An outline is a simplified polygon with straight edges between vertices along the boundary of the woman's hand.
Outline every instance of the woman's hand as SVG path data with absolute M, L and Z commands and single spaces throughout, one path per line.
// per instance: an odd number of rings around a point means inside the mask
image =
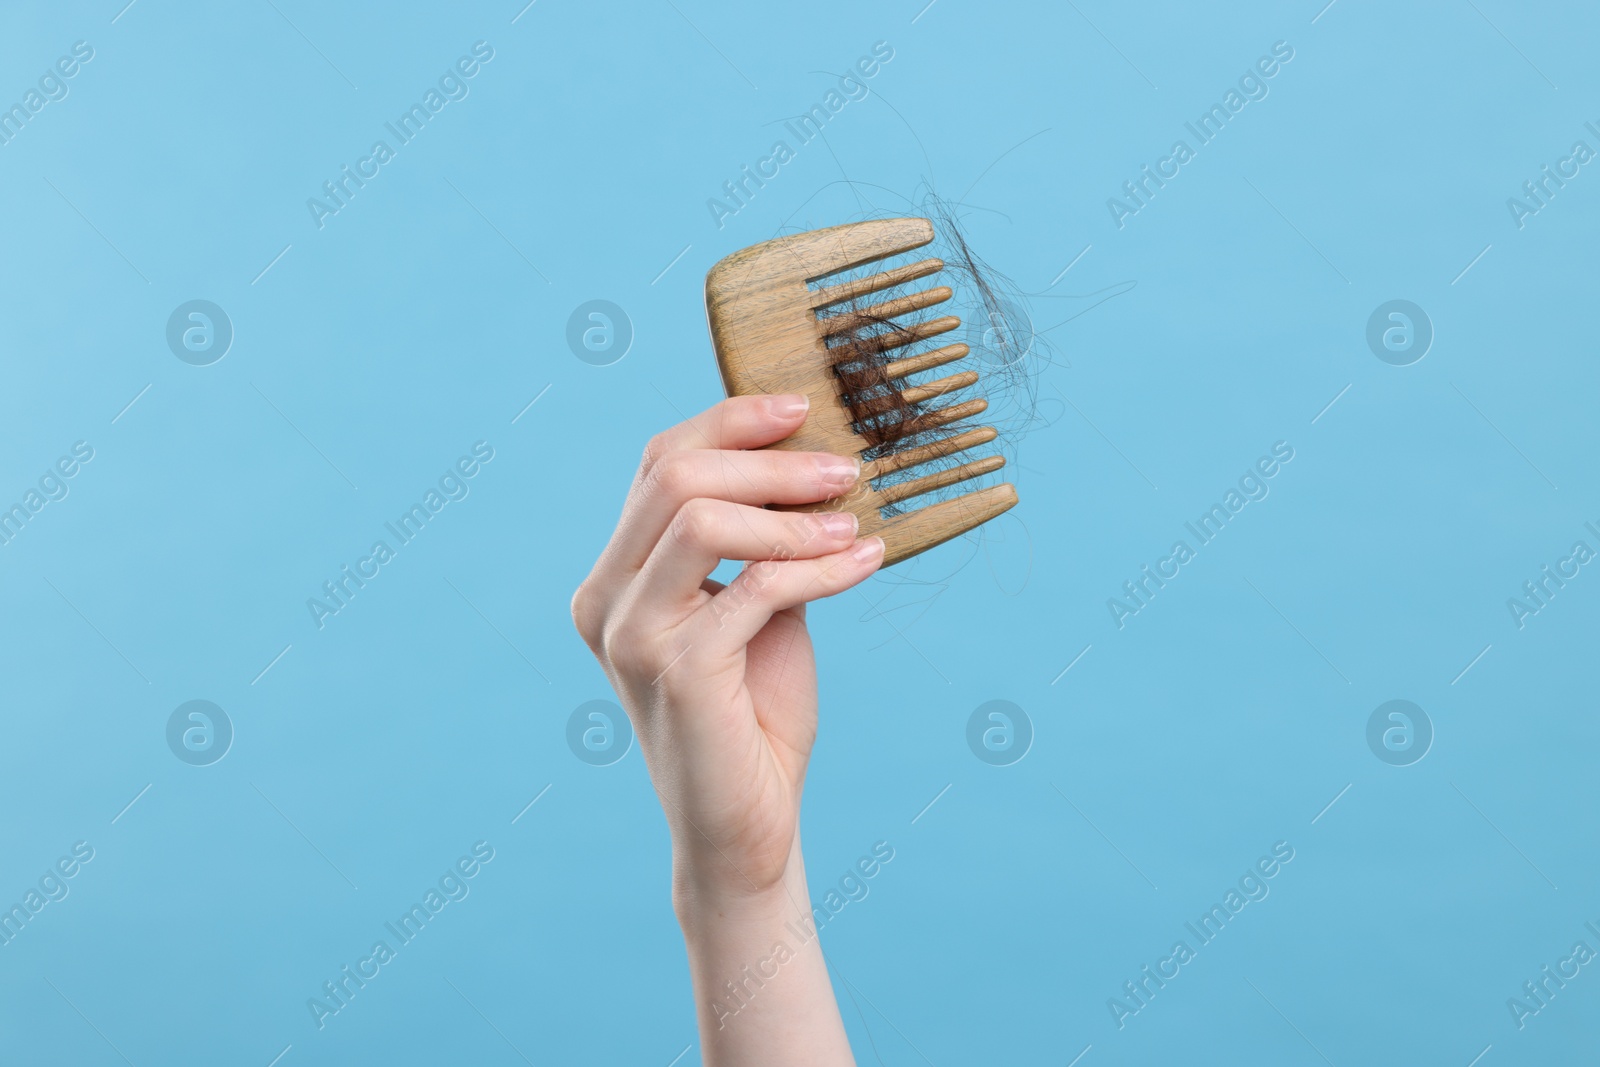
M 706 1063 L 850 1063 L 850 1055 L 814 934 L 802 943 L 793 931 L 810 929 L 810 911 L 799 848 L 798 812 L 806 767 L 817 730 L 817 687 L 812 649 L 804 621 L 804 603 L 851 587 L 876 571 L 884 552 L 880 538 L 858 539 L 851 513 L 767 511 L 762 505 L 814 503 L 847 493 L 859 475 L 857 460 L 821 453 L 756 449 L 787 437 L 805 421 L 804 396 L 734 397 L 655 437 L 647 448 L 613 538 L 572 600 L 575 625 L 603 665 L 633 722 L 673 837 L 674 904 L 686 935 L 698 996 Z M 726 588 L 708 577 L 722 559 L 752 561 Z

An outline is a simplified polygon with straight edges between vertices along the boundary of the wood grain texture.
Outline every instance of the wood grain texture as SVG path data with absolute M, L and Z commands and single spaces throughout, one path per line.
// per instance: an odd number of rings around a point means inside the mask
M 936 258 L 817 291 L 808 287 L 811 281 L 927 245 L 935 235 L 929 219 L 909 218 L 861 222 L 784 237 L 735 252 L 708 271 L 705 294 L 708 325 L 727 394 L 804 393 L 810 400 L 810 413 L 797 433 L 770 447 L 804 451 L 824 451 L 861 459 L 869 443 L 855 432 L 824 338 L 840 331 L 840 322 L 820 320 L 816 310 L 936 273 L 944 265 Z M 890 566 L 970 530 L 1014 506 L 1018 499 L 1012 484 L 997 485 L 916 510 L 884 517 L 880 510 L 888 503 L 1002 466 L 1001 457 L 980 457 L 959 476 L 943 471 L 926 476 L 912 493 L 905 485 L 879 490 L 872 485 L 872 478 L 994 439 L 992 428 L 968 432 L 945 448 L 924 445 L 912 455 L 896 455 L 863 463 L 863 476 L 849 492 L 828 501 L 795 510 L 849 510 L 859 518 L 861 536 L 882 536 L 887 547 L 883 566 Z M 949 345 L 934 356 L 899 361 L 891 367 L 902 375 L 964 357 L 966 345 Z M 981 412 L 987 405 L 980 399 L 945 407 L 929 424 L 955 421 Z M 928 296 L 889 302 L 897 311 L 927 307 L 948 297 L 948 290 L 934 287 Z M 918 341 L 954 329 L 961 320 L 948 315 L 913 333 Z M 967 375 L 959 375 L 960 388 L 973 383 Z

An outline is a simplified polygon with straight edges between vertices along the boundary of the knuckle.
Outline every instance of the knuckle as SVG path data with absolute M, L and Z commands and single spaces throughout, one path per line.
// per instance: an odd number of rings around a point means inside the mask
M 707 548 L 717 543 L 723 528 L 723 511 L 716 501 L 706 498 L 691 498 L 678 509 L 671 524 L 670 533 L 675 540 L 690 547 Z
M 666 432 L 654 434 L 647 442 L 642 452 L 639 468 L 641 474 L 648 472 L 669 452 L 669 448 Z
M 792 522 L 790 532 L 792 540 L 797 546 L 804 547 L 819 541 L 828 542 L 833 540 L 833 535 L 820 517 L 814 514 L 802 514 Z M 791 557 L 799 553 L 797 548 L 789 553 Z
M 575 628 L 591 650 L 598 650 L 600 643 L 601 617 L 600 608 L 589 581 L 585 580 L 575 591 L 571 600 L 571 612 Z
M 601 652 L 605 661 L 624 675 L 635 674 L 647 669 L 646 643 L 637 628 L 625 622 L 605 626 L 601 635 Z
M 774 468 L 774 475 L 799 486 L 814 494 L 827 493 L 831 495 L 841 490 L 832 472 L 838 466 L 838 460 L 830 455 L 812 452 L 784 454 L 785 462 Z
M 667 647 L 672 642 L 668 634 L 624 619 L 606 628 L 602 639 L 605 661 L 617 675 L 636 680 L 653 680 L 674 661 L 674 655 Z
M 689 488 L 693 484 L 694 470 L 693 460 L 682 452 L 670 452 L 660 457 L 647 473 L 646 488 L 648 492 L 662 494 L 672 498 L 685 498 L 690 495 Z
M 795 591 L 796 600 L 809 601 L 833 595 L 842 591 L 847 587 L 848 583 L 837 569 L 813 569 L 807 573 L 804 580 Z
M 781 580 L 785 572 L 782 561 L 768 560 L 754 562 L 748 565 L 740 576 L 743 586 L 743 594 L 747 599 L 764 602 L 775 598 L 780 591 Z
M 741 398 L 728 397 L 713 405 L 692 420 L 703 434 L 715 438 L 720 438 L 730 422 L 737 414 L 742 406 L 734 402 Z

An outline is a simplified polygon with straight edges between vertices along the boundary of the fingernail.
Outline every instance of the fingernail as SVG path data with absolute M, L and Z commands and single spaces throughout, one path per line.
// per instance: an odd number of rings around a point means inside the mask
M 828 457 L 820 461 L 821 474 L 824 481 L 841 486 L 854 485 L 860 473 L 860 464 L 858 460 L 842 457 Z
M 885 545 L 881 537 L 871 537 L 861 541 L 854 549 L 851 554 L 852 558 L 859 562 L 867 562 L 883 555 Z
M 807 412 L 809 405 L 809 398 L 803 394 L 784 394 L 773 398 L 770 402 L 770 410 L 774 416 L 782 418 L 792 418 Z
M 837 537 L 849 536 L 853 537 L 858 527 L 858 518 L 853 512 L 840 512 L 822 513 L 818 515 L 818 520 L 826 534 Z

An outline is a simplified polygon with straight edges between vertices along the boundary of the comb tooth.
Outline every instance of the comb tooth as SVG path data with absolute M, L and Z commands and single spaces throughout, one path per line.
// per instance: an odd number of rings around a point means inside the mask
M 919 432 L 939 427 L 979 413 L 987 409 L 988 403 L 984 398 L 976 398 L 971 400 L 956 404 L 921 415 L 916 418 L 916 430 Z
M 799 269 L 802 278 L 807 283 L 899 255 L 928 244 L 934 239 L 932 224 L 928 219 L 900 218 L 875 220 L 837 226 L 777 240 L 756 248 L 779 246 L 792 253 L 790 264 Z
M 960 466 L 880 489 L 880 497 L 885 504 L 892 504 L 992 472 L 1005 465 L 1005 458 L 995 455 L 968 462 Z
M 968 387 L 979 380 L 978 372 L 968 370 L 928 383 L 903 390 L 902 397 L 906 403 L 916 403 L 926 401 L 956 390 Z
M 930 443 L 883 456 L 864 465 L 862 476 L 866 481 L 877 477 L 962 451 L 995 439 L 998 433 L 994 427 L 982 427 L 952 435 Z
M 885 367 L 885 375 L 891 379 L 902 378 L 961 359 L 969 353 L 970 349 L 966 343 L 958 342 L 911 357 L 889 363 Z
M 991 487 L 935 503 L 889 520 L 879 531 L 885 542 L 886 549 L 883 566 L 890 566 L 969 531 L 1003 513 L 1016 504 L 1018 499 L 1015 488 L 1008 483 Z
M 880 352 L 913 344 L 952 330 L 961 325 L 961 318 L 954 316 L 942 316 L 934 319 L 895 330 L 866 340 Z
M 911 264 L 815 291 L 811 295 L 811 305 L 813 309 L 820 309 L 870 293 L 879 291 L 934 274 L 943 269 L 943 260 L 931 258 Z
M 954 292 L 948 287 L 941 286 L 904 296 L 865 308 L 859 311 L 838 315 L 820 320 L 824 336 L 843 334 L 905 314 L 927 308 L 950 299 Z

